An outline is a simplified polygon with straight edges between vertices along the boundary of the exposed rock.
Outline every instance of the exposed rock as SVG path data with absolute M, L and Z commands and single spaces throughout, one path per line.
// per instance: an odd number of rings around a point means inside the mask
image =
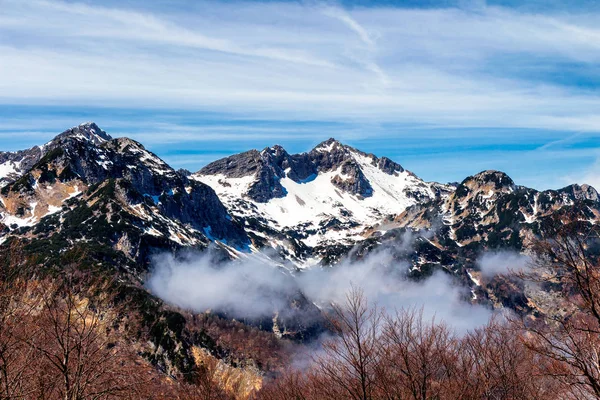
M 84 243 L 99 262 L 134 270 L 144 270 L 155 252 L 192 248 L 203 249 L 216 242 L 224 259 L 258 249 L 269 249 L 270 262 L 279 263 L 289 268 L 333 264 L 346 257 L 359 259 L 386 245 L 400 265 L 408 265 L 407 275 L 418 280 L 440 269 L 472 288 L 473 299 L 525 310 L 528 300 L 517 283 L 501 279 L 482 283 L 475 261 L 481 252 L 492 249 L 523 250 L 525 241 L 535 236 L 546 219 L 572 212 L 586 224 L 600 221 L 600 195 L 589 185 L 571 185 L 558 190 L 539 191 L 516 185 L 510 177 L 499 171 L 483 171 L 455 184 L 446 185 L 422 180 L 390 159 L 365 153 L 332 139 L 323 142 L 307 153 L 289 154 L 280 146 L 267 147 L 261 151 L 253 150 L 215 161 L 194 174 L 184 170 L 176 171 L 138 142 L 127 138 L 112 138 L 91 122 L 65 131 L 47 144 L 20 152 L 0 153 L 0 165 L 4 165 L 0 197 L 0 246 L 11 237 L 31 239 L 45 250 L 40 252 L 40 262 L 57 262 L 59 254 Z M 295 319 L 295 314 L 281 310 L 275 323 L 283 336 L 303 335 L 313 327 Z M 298 293 L 290 297 L 290 303 L 313 312 L 311 303 Z
M 593 202 L 600 202 L 600 197 L 598 193 L 595 188 L 586 184 L 580 185 L 574 184 L 558 190 L 559 193 L 564 193 L 570 198 L 577 200 L 589 200 Z

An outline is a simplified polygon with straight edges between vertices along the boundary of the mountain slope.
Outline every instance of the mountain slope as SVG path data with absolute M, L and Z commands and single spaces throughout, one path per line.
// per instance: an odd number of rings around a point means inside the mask
M 527 296 L 540 292 L 536 289 L 526 296 L 521 282 L 509 282 L 500 276 L 481 280 L 479 260 L 485 252 L 508 254 L 527 252 L 530 243 L 550 224 L 557 220 L 563 221 L 578 220 L 589 225 L 597 224 L 600 220 L 600 204 L 597 191 L 588 185 L 571 185 L 558 190 L 539 191 L 514 184 L 511 178 L 499 171 L 483 171 L 462 181 L 451 195 L 446 198 L 412 206 L 381 227 L 376 228 L 373 237 L 362 243 L 361 247 L 370 250 L 378 246 L 389 246 L 402 231 L 413 231 L 420 242 L 414 245 L 419 257 L 412 260 L 411 273 L 421 276 L 437 268 L 450 272 L 471 288 L 473 299 L 482 302 L 489 301 L 496 306 L 503 306 L 526 310 L 534 304 Z
M 0 153 L 5 165 L 13 166 L 10 174 L 4 174 L 0 194 L 0 244 L 15 235 L 32 239 L 53 236 L 67 245 L 84 241 L 97 241 L 122 254 L 131 262 L 146 265 L 155 251 L 192 247 L 202 249 L 214 242 L 235 258 L 246 252 L 263 252 L 272 262 L 304 268 L 319 264 L 331 264 L 351 253 L 357 256 L 376 247 L 392 244 L 407 230 L 422 238 L 418 244 L 421 255 L 411 258 L 412 271 L 441 267 L 454 271 L 483 249 L 506 248 L 522 250 L 524 241 L 536 233 L 546 218 L 577 208 L 581 218 L 592 223 L 598 220 L 600 205 L 598 193 L 592 187 L 573 185 L 559 190 L 539 191 L 516 185 L 506 174 L 496 171 L 486 171 L 467 178 L 457 186 L 425 182 L 392 160 L 365 153 L 332 139 L 326 140 L 307 153 L 290 154 L 280 146 L 250 151 L 215 161 L 194 174 L 176 171 L 140 144 L 128 138 L 112 138 L 92 122 L 67 130 L 44 145 L 20 152 Z
M 523 295 L 523 289 L 512 283 L 501 285 L 481 280 L 478 262 L 483 253 L 499 251 L 523 252 L 547 222 L 555 218 L 575 218 L 595 225 L 600 219 L 600 197 L 595 189 L 587 185 L 571 185 L 558 190 L 539 191 L 515 184 L 511 178 L 499 171 L 485 171 L 467 178 L 456 186 L 425 182 L 390 160 L 369 155 L 330 139 L 307 153 L 291 155 L 279 146 L 239 154 L 213 162 L 192 176 L 213 187 L 233 216 L 242 222 L 257 248 L 274 248 L 278 256 L 302 268 L 318 264 L 334 264 L 344 257 L 361 258 L 378 248 L 388 249 L 398 261 L 409 262 L 408 275 L 419 279 L 441 269 L 451 274 L 471 288 L 472 297 L 475 301 L 526 309 L 530 301 Z
M 600 197 L 593 187 L 572 185 L 559 190 L 538 191 L 515 184 L 510 177 L 500 171 L 485 171 L 467 178 L 457 186 L 425 182 L 393 161 L 365 153 L 332 139 L 323 142 L 307 153 L 290 154 L 280 146 L 250 151 L 215 161 L 194 174 L 176 171 L 140 144 L 128 138 L 112 138 L 92 122 L 67 130 L 45 145 L 19 152 L 0 153 L 0 158 L 14 167 L 3 179 L 3 186 L 0 190 L 0 244 L 16 236 L 47 245 L 46 260 L 72 246 L 93 243 L 102 246 L 96 258 L 111 260 L 106 254 L 119 254 L 118 259 L 134 268 L 145 270 L 153 253 L 188 248 L 204 249 L 213 242 L 232 257 L 260 251 L 266 262 L 303 268 L 319 264 L 332 264 L 349 255 L 360 258 L 376 248 L 389 247 L 397 251 L 398 259 L 410 262 L 409 273 L 414 276 L 426 275 L 437 268 L 449 271 L 477 290 L 477 258 L 481 252 L 493 249 L 523 250 L 528 240 L 537 234 L 546 219 L 575 212 L 581 220 L 596 223 L 600 215 Z M 410 237 L 410 244 L 400 243 Z
M 519 247 L 527 232 L 537 231 L 544 219 L 567 209 L 576 208 L 581 218 L 593 223 L 600 217 L 600 203 L 598 194 L 595 189 L 587 185 L 571 185 L 558 190 L 537 191 L 533 189 L 515 185 L 511 178 L 499 171 L 484 171 L 466 179 L 458 185 L 454 193 L 443 200 L 413 206 L 395 218 L 399 227 L 424 228 L 439 227 L 456 246 L 486 247 L 490 248 L 501 247 Z

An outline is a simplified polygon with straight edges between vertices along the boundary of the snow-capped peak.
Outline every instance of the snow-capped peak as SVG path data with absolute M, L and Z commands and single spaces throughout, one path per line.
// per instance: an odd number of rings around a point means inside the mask
M 409 206 L 447 194 L 451 190 L 443 185 L 426 183 L 388 158 L 379 158 L 343 144 L 330 138 L 307 153 L 289 154 L 280 146 L 269 147 L 260 152 L 248 152 L 228 157 L 210 164 L 195 174 L 194 178 L 212 187 L 232 214 L 242 219 L 249 218 L 262 221 L 270 229 L 280 231 L 294 230 L 304 232 L 300 237 L 304 245 L 312 247 L 327 241 L 343 242 L 357 240 L 367 228 L 377 224 L 387 217 L 401 213 Z

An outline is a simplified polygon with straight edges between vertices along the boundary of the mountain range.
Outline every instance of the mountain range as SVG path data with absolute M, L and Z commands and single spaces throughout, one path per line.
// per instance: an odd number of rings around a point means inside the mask
M 68 250 L 84 248 L 87 257 L 95 262 L 125 271 L 142 280 L 154 254 L 167 251 L 218 249 L 225 258 L 241 258 L 260 253 L 268 262 L 291 271 L 329 266 L 345 258 L 360 258 L 377 248 L 391 248 L 398 258 L 410 262 L 408 274 L 417 278 L 442 270 L 452 274 L 470 288 L 474 300 L 499 302 L 515 296 L 496 293 L 481 283 L 476 259 L 484 250 L 507 249 L 521 252 L 546 219 L 569 212 L 576 212 L 579 219 L 596 223 L 600 216 L 600 196 L 592 186 L 574 184 L 561 189 L 540 191 L 518 185 L 501 171 L 484 171 L 452 184 L 427 182 L 390 159 L 366 153 L 330 138 L 306 153 L 290 154 L 279 145 L 260 150 L 252 150 L 215 161 L 194 173 L 174 169 L 138 142 L 127 138 L 113 138 L 93 123 L 85 123 L 63 132 L 46 144 L 18 152 L 0 152 L 0 245 L 7 247 L 12 239 L 24 240 L 40 265 L 54 265 Z M 410 238 L 410 245 L 395 245 Z

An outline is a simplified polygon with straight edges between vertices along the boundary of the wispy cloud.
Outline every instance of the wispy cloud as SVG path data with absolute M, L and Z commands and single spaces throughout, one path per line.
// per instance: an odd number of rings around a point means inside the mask
M 487 252 L 481 255 L 477 260 L 477 264 L 481 271 L 482 277 L 486 279 L 490 279 L 498 275 L 506 275 L 520 273 L 528 270 L 533 262 L 530 257 L 516 252 L 504 251 L 497 251 L 495 252 Z
M 364 66 L 366 70 L 374 73 L 379 78 L 380 82 L 383 86 L 389 85 L 390 81 L 388 76 L 378 64 L 375 60 L 377 49 L 376 41 L 372 37 L 371 33 L 363 26 L 343 9 L 339 8 L 328 7 L 324 9 L 324 14 L 340 21 L 358 36 L 365 46 L 365 51 L 359 51 L 359 49 L 355 49 L 351 50 L 355 55 L 357 61 Z
M 266 117 L 295 117 L 332 120 L 344 119 L 438 124 L 443 126 L 512 127 L 600 131 L 600 122 L 595 115 L 600 106 L 600 96 L 581 87 L 527 80 L 501 71 L 503 63 L 535 65 L 562 62 L 594 64 L 600 61 L 599 31 L 590 15 L 543 16 L 484 6 L 474 10 L 448 9 L 343 8 L 306 6 L 294 3 L 201 3 L 203 11 L 190 15 L 143 9 L 101 6 L 71 2 L 32 0 L 25 1 L 5 0 L 0 18 L 0 74 L 1 103 L 65 104 L 82 103 L 99 106 L 125 106 L 200 109 L 232 112 L 242 110 Z
M 324 10 L 324 14 L 332 17 L 339 20 L 349 27 L 353 31 L 354 31 L 367 46 L 371 47 L 375 47 L 375 42 L 371 37 L 370 33 L 361 25 L 346 12 L 342 9 L 338 8 L 329 7 Z

